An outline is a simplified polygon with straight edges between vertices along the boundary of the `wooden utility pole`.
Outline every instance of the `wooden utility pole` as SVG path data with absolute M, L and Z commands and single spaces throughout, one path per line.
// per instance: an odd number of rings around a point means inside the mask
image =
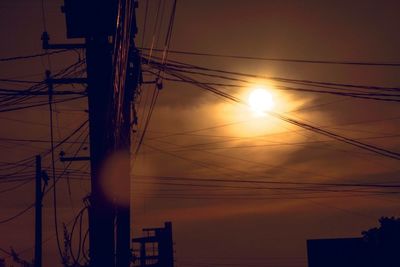
M 114 206 L 112 200 L 107 197 L 102 186 L 100 178 L 101 168 L 112 149 L 112 144 L 109 139 L 112 132 L 110 128 L 112 116 L 109 112 L 110 103 L 108 102 L 112 99 L 111 76 L 112 67 L 111 56 L 111 46 L 106 35 L 99 35 L 97 36 L 91 36 L 86 38 L 86 54 L 87 68 L 88 90 L 90 145 L 91 173 L 90 221 L 89 229 L 90 245 L 90 254 L 91 266 L 95 267 L 106 266 L 114 266 Z
M 77 44 L 49 44 L 49 36 L 45 32 L 42 37 L 44 49 L 67 49 L 86 48 L 87 78 L 80 78 L 52 79 L 52 83 L 87 83 L 89 115 L 90 157 L 65 158 L 65 160 L 83 160 L 90 159 L 91 169 L 91 189 L 89 214 L 90 267 L 129 267 L 131 258 L 130 243 L 130 173 L 124 173 L 118 182 L 122 191 L 115 196 L 106 195 L 102 174 L 103 168 L 109 157 L 118 152 L 123 152 L 129 156 L 130 150 L 131 107 L 135 91 L 139 81 L 140 69 L 140 63 L 137 50 L 133 41 L 136 31 L 135 0 L 106 0 L 102 1 L 94 0 L 65 0 L 63 10 L 66 16 L 67 38 L 84 38 L 85 43 Z M 119 197 L 123 199 L 124 203 L 117 202 Z
M 41 183 L 42 177 L 41 156 L 37 154 L 36 159 L 36 163 L 35 186 L 35 241 L 35 250 L 34 267 L 42 267 L 42 201 L 43 197 L 42 186 L 42 181 Z

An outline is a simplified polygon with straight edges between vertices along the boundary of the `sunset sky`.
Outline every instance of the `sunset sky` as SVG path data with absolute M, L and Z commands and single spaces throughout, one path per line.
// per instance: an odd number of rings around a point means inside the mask
M 138 120 L 132 148 L 132 231 L 134 236 L 139 236 L 143 227 L 162 226 L 165 221 L 173 222 L 177 267 L 244 266 L 306 267 L 307 263 L 306 239 L 360 236 L 362 231 L 376 226 L 380 216 L 400 216 L 398 194 L 299 190 L 293 185 L 266 184 L 262 182 L 359 183 L 388 184 L 399 182 L 400 169 L 398 160 L 382 156 L 292 125 L 264 112 L 259 114 L 246 105 L 230 101 L 189 83 L 167 80 L 174 77 L 166 75 L 143 142 L 138 153 L 134 153 L 138 144 L 155 84 L 143 84 L 136 105 Z M 364 143 L 400 153 L 400 103 L 281 89 L 285 86 L 302 87 L 277 81 L 276 77 L 301 80 L 400 88 L 400 67 L 300 63 L 264 60 L 260 58 L 396 63 L 400 62 L 399 1 L 278 1 L 178 0 L 168 60 L 219 70 L 253 75 L 259 78 L 229 76 L 247 80 L 243 82 L 187 73 L 192 78 L 204 83 L 222 83 L 236 86 L 218 86 L 220 90 L 247 102 L 251 91 L 263 87 L 273 98 L 272 111 Z M 0 182 L 0 221 L 16 214 L 34 202 L 34 155 L 49 151 L 49 116 L 48 106 L 3 112 L 0 116 L 0 178 L 10 175 L 27 179 L 25 184 Z M 66 40 L 64 16 L 60 11 L 63 0 L 44 1 L 44 13 L 40 0 L 5 0 L 0 3 L 0 58 L 42 53 L 40 37 L 45 27 L 53 43 L 79 42 L 83 40 Z M 142 55 L 148 57 L 150 48 L 163 50 L 173 0 L 140 0 L 137 11 L 138 27 L 136 46 L 145 48 Z M 0 79 L 42 81 L 47 68 L 55 73 L 85 57 L 83 51 L 71 51 L 46 57 L 0 62 Z M 71 163 L 69 171 L 58 184 L 59 231 L 62 236 L 62 223 L 70 223 L 82 206 L 82 200 L 89 192 L 90 186 L 88 162 Z M 34 209 L 12 221 L 0 224 L 0 248 L 7 249 L 11 246 L 27 261 L 33 258 Z M 86 98 L 55 105 L 55 140 L 62 140 L 87 120 Z M 44 197 L 44 266 L 60 266 L 55 240 L 52 194 Z M 71 157 L 80 146 L 79 155 L 88 156 L 88 128 L 85 124 L 71 140 L 55 150 L 56 158 L 62 150 Z M 252 56 L 261 60 L 197 55 L 179 54 L 172 51 L 184 51 L 218 55 Z M 143 61 L 144 82 L 154 81 L 154 66 Z M 22 89 L 32 85 L 11 83 L 1 80 L 1 88 Z M 68 163 L 56 161 L 57 173 L 61 173 Z M 80 64 L 74 74 L 84 76 L 84 64 Z M 82 90 L 81 86 L 72 87 L 63 85 L 56 89 Z M 43 167 L 50 168 L 49 154 L 43 158 Z M 150 55 L 155 60 L 163 54 L 157 50 Z M 36 99 L 47 101 L 46 96 L 41 96 Z M 156 22 L 158 7 L 160 19 Z M 105 190 L 111 186 L 105 182 Z

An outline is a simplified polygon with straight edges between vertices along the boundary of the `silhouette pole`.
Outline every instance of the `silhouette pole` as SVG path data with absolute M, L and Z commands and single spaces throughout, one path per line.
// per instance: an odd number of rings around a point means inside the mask
M 91 174 L 91 189 L 89 211 L 89 251 L 91 267 L 129 267 L 131 262 L 130 235 L 130 170 L 127 171 L 113 183 L 119 183 L 122 189 L 114 196 L 106 195 L 105 189 L 113 192 L 113 188 L 104 188 L 102 171 L 108 158 L 117 152 L 122 152 L 130 156 L 130 134 L 132 102 L 139 81 L 140 69 L 139 55 L 133 40 L 137 31 L 135 11 L 136 5 L 134 1 L 128 0 L 108 0 L 104 1 L 88 0 L 84 1 L 76 0 L 65 0 L 63 10 L 65 14 L 67 29 L 67 38 L 77 38 L 84 39 L 85 43 L 52 44 L 46 31 L 42 34 L 43 49 L 79 49 L 84 48 L 86 53 L 87 78 L 75 78 L 51 79 L 52 83 L 67 84 L 75 83 L 87 85 L 89 121 L 90 157 L 63 158 L 65 161 L 90 160 Z M 118 203 L 119 198 L 126 202 Z
M 86 52 L 87 68 L 88 90 L 89 116 L 90 146 L 91 172 L 90 224 L 89 226 L 90 256 L 91 266 L 95 267 L 106 266 L 114 266 L 114 206 L 112 202 L 105 194 L 101 184 L 100 175 L 101 167 L 105 161 L 108 153 L 110 153 L 112 144 L 108 138 L 112 133 L 110 126 L 111 115 L 108 109 L 110 105 L 109 101 L 112 99 L 112 89 L 110 85 L 112 65 L 111 58 L 111 47 L 109 44 L 107 35 L 98 35 L 86 38 Z
M 37 155 L 35 159 L 36 163 L 35 187 L 35 250 L 34 267 L 42 267 L 42 201 L 43 197 L 42 188 L 42 183 L 41 181 L 42 177 L 41 160 L 41 156 Z

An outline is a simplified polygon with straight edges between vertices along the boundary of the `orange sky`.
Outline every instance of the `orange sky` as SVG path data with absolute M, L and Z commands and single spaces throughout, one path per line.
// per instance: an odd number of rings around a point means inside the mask
M 376 225 L 379 217 L 400 215 L 396 196 L 354 196 L 333 193 L 319 194 L 320 198 L 306 198 L 315 195 L 290 195 L 287 191 L 226 188 L 220 182 L 216 188 L 157 184 L 158 180 L 148 176 L 237 179 L 247 179 L 267 181 L 364 182 L 383 183 L 397 181 L 400 173 L 397 161 L 381 157 L 300 129 L 268 116 L 256 117 L 246 107 L 231 103 L 190 85 L 165 81 L 142 148 L 134 162 L 132 185 L 133 199 L 132 228 L 135 235 L 141 234 L 141 227 L 161 226 L 164 221 L 173 221 L 178 267 L 189 267 L 236 262 L 240 264 L 251 259 L 251 266 L 306 266 L 306 239 L 315 238 L 357 236 L 363 231 Z M 183 0 L 178 2 L 171 49 L 178 50 L 265 57 L 390 62 L 400 61 L 398 26 L 399 1 L 271 1 Z M 296 92 L 272 90 L 278 111 L 352 138 L 365 138 L 365 142 L 400 152 L 399 137 L 375 138 L 399 133 L 399 104 Z M 399 68 L 318 65 L 187 56 L 170 54 L 168 58 L 202 66 L 260 75 L 333 82 L 354 83 L 397 87 L 400 83 Z M 4 39 L 0 44 L 0 58 L 41 52 L 40 34 L 43 30 L 40 0 L 5 0 L 0 5 L 0 32 Z M 0 114 L 0 138 L 49 139 L 48 107 Z M 33 258 L 33 211 L 29 212 L 9 224 L 0 224 L 0 248 L 12 246 L 27 259 Z M 81 207 L 82 199 L 89 191 L 89 181 L 63 179 L 59 186 L 60 222 L 68 222 Z M 85 101 L 80 100 L 72 103 L 56 105 L 55 138 L 62 140 L 87 118 Z M 0 78 L 14 78 L 40 81 L 49 65 L 46 58 L 32 60 L 13 62 L 0 62 Z M 0 220 L 14 214 L 31 203 L 34 197 L 34 182 L 17 189 L 0 194 Z M 0 162 L 13 162 L 32 156 L 49 148 L 47 143 L 15 143 L 2 140 L 0 144 Z M 64 18 L 59 8 L 63 1 L 45 1 L 46 23 L 52 42 L 66 42 Z M 58 261 L 55 243 L 50 195 L 44 199 L 44 240 L 49 238 L 44 247 L 45 266 L 55 266 Z M 139 1 L 137 46 L 151 47 L 157 0 L 149 0 L 149 17 L 143 42 L 144 1 Z M 71 52 L 51 57 L 51 68 L 54 72 L 76 61 L 79 55 Z M 161 48 L 166 26 L 155 32 L 154 47 Z M 227 88 L 231 94 L 246 99 L 249 89 Z M 71 154 L 80 144 L 69 144 L 61 148 Z M 89 171 L 85 163 L 74 163 L 72 169 Z M 172 1 L 166 1 L 164 21 L 168 19 Z M 151 92 L 153 85 L 144 85 L 142 99 Z M 7 189 L 10 184 L 0 184 L 0 190 Z M 88 130 L 83 130 L 79 140 L 83 140 Z M 44 167 L 50 166 L 48 156 L 44 161 Z M 12 88 L 10 84 L 4 83 L 1 87 Z M 65 168 L 58 161 L 57 169 Z M 255 81 L 264 84 L 272 81 Z M 1 170 L 2 175 L 9 172 Z

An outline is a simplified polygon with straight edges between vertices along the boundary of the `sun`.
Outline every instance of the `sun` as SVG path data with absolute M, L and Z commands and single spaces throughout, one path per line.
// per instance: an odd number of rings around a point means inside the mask
M 250 93 L 248 97 L 248 103 L 251 109 L 258 114 L 263 114 L 264 112 L 271 111 L 274 107 L 275 105 L 272 94 L 266 90 L 262 88 L 257 88 L 250 92 Z

